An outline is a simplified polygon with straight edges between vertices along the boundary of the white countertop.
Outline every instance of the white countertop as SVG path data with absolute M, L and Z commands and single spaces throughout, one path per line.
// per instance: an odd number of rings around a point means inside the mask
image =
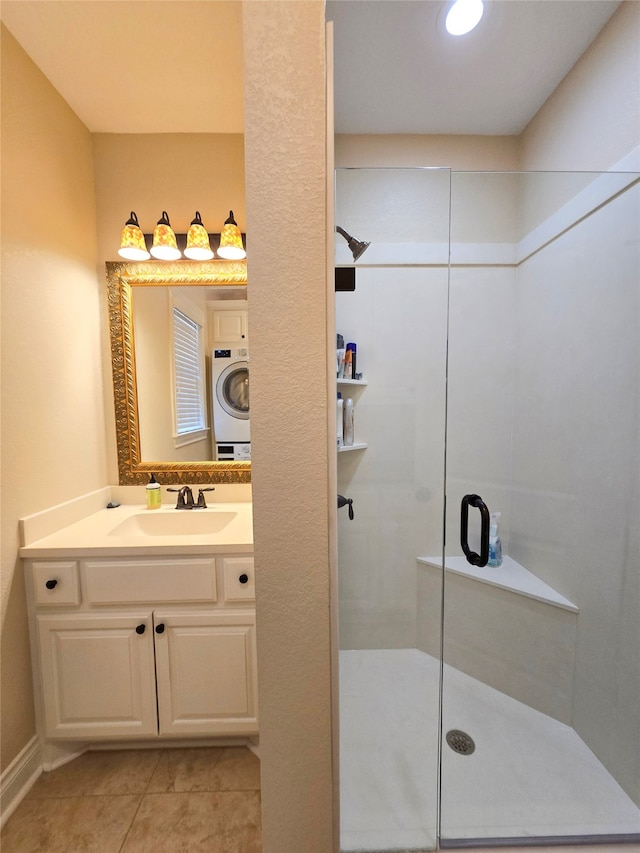
M 166 506 L 149 511 L 143 504 L 126 504 L 110 509 L 100 509 L 73 523 L 32 541 L 27 538 L 19 551 L 19 556 L 29 558 L 58 558 L 88 556 L 169 556 L 189 554 L 252 554 L 253 548 L 252 502 L 226 502 L 211 502 L 206 509 L 181 510 Z M 198 533 L 149 535 L 142 532 L 132 523 L 123 525 L 130 517 L 145 513 L 160 517 L 172 515 L 171 522 L 167 517 L 167 526 L 175 521 L 172 516 L 198 514 Z M 216 513 L 233 513 L 233 518 L 218 532 L 201 531 L 206 527 L 205 517 L 212 516 L 212 526 Z M 122 524 L 124 529 L 116 530 Z

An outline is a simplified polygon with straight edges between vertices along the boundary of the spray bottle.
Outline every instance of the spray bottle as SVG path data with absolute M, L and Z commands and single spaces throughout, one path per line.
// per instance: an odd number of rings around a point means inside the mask
M 491 513 L 490 518 L 489 545 L 489 552 L 488 565 L 494 567 L 499 567 L 502 563 L 502 545 L 498 529 L 499 520 L 501 516 L 500 512 Z

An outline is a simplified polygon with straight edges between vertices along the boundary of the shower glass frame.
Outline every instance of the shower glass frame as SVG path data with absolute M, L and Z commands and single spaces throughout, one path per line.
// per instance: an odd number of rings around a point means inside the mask
M 637 548 L 639 428 L 638 291 L 640 276 L 638 173 L 467 173 L 451 169 L 340 169 L 336 169 L 336 222 L 372 245 L 356 264 L 356 292 L 370 290 L 371 305 L 360 296 L 356 310 L 346 309 L 348 295 L 336 295 L 337 330 L 355 338 L 372 322 L 396 358 L 404 359 L 400 391 L 416 386 L 428 399 L 415 400 L 415 424 L 402 434 L 388 394 L 394 395 L 392 370 L 364 333 L 357 360 L 370 385 L 356 396 L 356 418 L 370 447 L 338 460 L 338 490 L 354 498 L 355 512 L 379 537 L 368 550 L 368 575 L 356 567 L 363 538 L 339 515 L 339 551 L 342 693 L 354 692 L 354 679 L 375 669 L 365 656 L 393 659 L 404 638 L 381 623 L 386 611 L 370 588 L 386 591 L 393 605 L 396 588 L 375 563 L 381 553 L 399 587 L 411 576 L 407 555 L 397 555 L 392 542 L 380 547 L 391 519 L 399 536 L 415 544 L 415 652 L 437 658 L 438 697 L 436 783 L 428 802 L 414 791 L 408 798 L 422 811 L 430 845 L 399 835 L 390 847 L 367 836 L 367 850 L 456 848 L 470 846 L 640 841 L 625 792 L 633 787 L 634 765 L 612 741 L 628 740 L 633 728 L 633 696 L 640 682 L 633 656 L 632 611 L 638 600 Z M 564 826 L 544 816 L 544 792 L 561 801 L 563 793 L 541 774 L 529 801 L 536 820 L 508 826 L 518 774 L 535 779 L 531 767 L 499 757 L 500 739 L 518 732 L 501 726 L 504 704 L 523 718 L 521 733 L 535 720 L 551 722 L 551 736 L 582 741 L 569 761 L 588 775 L 593 762 L 615 772 L 623 806 L 599 815 L 596 803 L 585 818 L 566 800 Z M 473 575 L 460 563 L 460 498 L 481 493 L 491 511 L 501 510 L 506 578 Z M 434 422 L 425 426 L 424 413 L 444 400 L 439 450 L 442 491 L 435 499 L 433 449 L 419 459 L 423 427 L 433 440 Z M 347 744 L 343 786 L 343 828 L 353 831 L 353 801 L 374 800 L 373 792 L 347 790 L 357 776 Z M 429 287 L 429 276 L 442 260 L 446 243 L 446 295 L 426 307 L 409 294 Z M 442 314 L 447 330 L 430 352 L 394 346 L 394 335 L 428 338 Z M 437 393 L 421 371 L 420 354 L 433 358 L 439 346 L 442 386 Z M 448 211 L 438 224 L 425 207 L 441 198 L 442 185 L 423 192 L 422 181 L 446 181 Z M 401 694 L 407 682 L 418 682 L 425 672 L 402 678 L 392 666 L 377 693 Z M 514 588 L 512 559 L 543 584 L 531 594 Z M 471 549 L 481 551 L 479 518 L 469 510 Z M 414 482 L 400 491 L 407 456 L 417 460 Z M 427 511 L 409 534 L 401 521 L 417 507 Z M 443 735 L 460 729 L 462 750 L 454 753 Z M 620 734 L 597 730 L 597 717 L 614 719 Z M 545 447 L 542 461 L 522 450 L 538 438 Z M 336 265 L 354 265 L 341 247 L 336 241 Z M 543 586 L 556 595 L 556 602 L 539 601 Z M 468 776 L 476 793 L 466 802 L 464 780 Z M 439 500 L 440 548 L 433 538 Z M 385 276 L 397 302 L 385 303 Z M 475 740 L 475 752 L 465 752 L 466 733 Z M 464 822 L 475 811 L 491 819 Z M 396 824 L 414 819 L 396 810 Z M 614 565 L 603 572 L 607 554 L 614 554 Z M 413 239 L 419 222 L 426 223 L 421 238 Z M 354 733 L 342 720 L 343 740 Z M 509 654 L 520 661 L 510 673 Z M 552 453 L 557 436 L 567 442 Z M 590 692 L 590 677 L 601 686 Z M 587 534 L 599 530 L 595 545 Z M 358 720 L 358 738 L 367 730 Z

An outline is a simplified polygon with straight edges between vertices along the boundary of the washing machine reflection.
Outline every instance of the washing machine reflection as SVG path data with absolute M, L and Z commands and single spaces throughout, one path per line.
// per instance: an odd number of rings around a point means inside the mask
M 249 367 L 249 357 L 247 347 L 237 349 L 213 349 L 211 358 L 212 382 L 212 400 L 214 432 L 216 447 L 216 459 L 244 461 L 251 459 L 250 438 Z

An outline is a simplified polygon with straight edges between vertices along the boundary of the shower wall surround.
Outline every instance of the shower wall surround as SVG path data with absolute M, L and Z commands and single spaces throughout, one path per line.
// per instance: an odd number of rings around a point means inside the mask
M 640 259 L 638 221 L 640 187 L 637 183 L 518 266 L 517 338 L 513 434 L 511 555 L 579 606 L 573 698 L 573 726 L 631 796 L 638 798 L 638 754 L 628 747 L 640 729 L 637 615 L 640 611 L 638 470 L 639 398 L 638 342 L 640 338 Z M 614 708 L 614 719 L 602 725 Z
M 637 647 L 638 579 L 638 411 L 639 266 L 638 219 L 640 189 L 631 176 L 451 173 L 451 269 L 449 274 L 439 215 L 448 223 L 448 197 L 441 177 L 425 170 L 337 170 L 337 218 L 372 240 L 366 261 L 358 264 L 356 293 L 336 295 L 336 318 L 341 331 L 356 338 L 368 388 L 358 407 L 358 425 L 369 441 L 366 453 L 340 460 L 338 490 L 355 499 L 357 527 L 340 519 L 340 639 L 344 649 L 421 647 L 427 634 L 439 641 L 438 608 L 417 600 L 416 556 L 442 553 L 442 536 L 447 330 L 447 277 L 451 276 L 447 440 L 447 553 L 455 553 L 459 535 L 459 497 L 469 491 L 481 493 L 492 510 L 502 511 L 503 550 L 579 607 L 567 682 L 567 691 L 555 715 L 571 724 L 630 796 L 637 798 L 638 758 L 628 747 L 639 728 Z M 411 224 L 403 231 L 404 211 L 410 211 Z M 425 227 L 422 244 L 417 233 L 417 219 Z M 453 616 L 445 621 L 445 631 L 455 631 Z

